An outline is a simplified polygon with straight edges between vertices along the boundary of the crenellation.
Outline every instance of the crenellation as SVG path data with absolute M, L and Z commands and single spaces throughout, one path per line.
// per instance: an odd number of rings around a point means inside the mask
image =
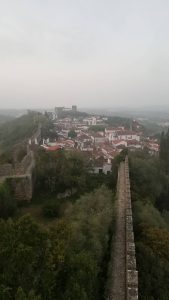
M 130 208 L 126 208 L 126 216 L 132 216 L 132 209 Z
M 131 255 L 132 254 L 127 254 L 126 261 L 126 268 L 130 270 L 136 270 L 136 260 L 135 256 Z
M 130 230 L 126 230 L 126 237 L 127 241 L 132 242 L 134 242 L 134 233 Z
M 126 196 L 126 296 L 127 300 L 137 300 L 138 298 L 138 272 L 136 269 L 136 263 L 135 244 L 134 240 L 133 221 L 132 214 L 131 195 L 130 184 L 129 173 L 128 158 L 126 155 L 125 162 L 125 176 L 126 188 L 125 192 Z
M 136 243 L 127 241 L 126 244 L 126 252 L 127 254 L 135 256 L 135 244 Z
M 130 181 L 129 174 L 128 157 L 126 157 L 125 161 L 120 164 L 118 172 L 117 193 L 117 213 L 115 241 L 113 252 L 112 282 L 108 298 L 110 300 L 138 300 L 138 275 L 136 263 L 136 258 L 134 236 L 133 226 L 132 205 L 131 200 Z
M 132 287 L 128 287 L 127 290 L 127 300 L 138 300 L 138 288 Z

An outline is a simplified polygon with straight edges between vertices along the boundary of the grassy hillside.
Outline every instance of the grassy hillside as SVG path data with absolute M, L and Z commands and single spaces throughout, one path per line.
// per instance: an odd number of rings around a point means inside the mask
M 5 151 L 10 151 L 13 146 L 21 142 L 22 141 L 27 139 L 33 135 L 37 128 L 38 127 L 39 119 L 42 118 L 42 115 L 35 113 L 29 113 L 31 114 L 24 115 L 20 117 L 0 125 L 0 149 L 1 153 Z
M 8 122 L 14 119 L 13 118 L 12 116 L 5 115 L 1 115 L 0 113 L 0 125 L 6 122 Z

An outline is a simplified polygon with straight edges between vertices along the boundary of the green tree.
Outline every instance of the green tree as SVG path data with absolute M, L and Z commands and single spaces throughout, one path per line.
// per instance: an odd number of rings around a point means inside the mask
M 34 292 L 35 291 L 31 291 L 27 294 L 29 295 L 27 297 L 26 295 L 21 287 L 19 287 L 16 294 L 15 299 L 16 300 L 41 300 L 41 297 L 40 296 L 36 296 Z
M 168 212 L 166 209 L 169 208 L 168 202 L 169 190 L 168 188 L 169 184 L 168 171 L 164 164 L 166 152 L 164 148 L 164 153 L 162 152 L 163 159 L 152 157 L 144 152 L 135 153 L 130 153 L 130 172 L 132 195 L 135 238 L 136 244 L 136 255 L 139 280 L 139 299 L 144 300 L 150 299 L 155 300 L 167 300 L 169 295 L 169 251 L 168 247 L 169 235 L 169 229 L 167 219 Z M 162 142 L 166 143 L 166 136 Z M 164 208 L 166 213 L 161 213 Z
M 15 200 L 10 189 L 10 187 L 7 181 L 4 181 L 6 182 L 0 184 L 0 218 L 8 219 L 6 218 L 14 216 L 15 213 L 17 208 L 17 205 Z
M 69 232 L 68 226 L 64 222 L 60 222 L 52 229 L 48 231 L 43 229 L 28 216 L 25 216 L 15 221 L 10 220 L 6 221 L 0 220 L 0 233 L 1 237 L 0 242 L 0 286 L 3 287 L 1 294 L 8 295 L 12 298 L 8 299 L 14 299 L 15 295 L 18 297 L 24 297 L 24 293 L 29 299 L 34 299 L 33 296 L 35 294 L 44 296 L 42 298 L 51 300 L 54 299 L 53 292 L 55 285 L 54 284 L 60 271 L 63 267 L 65 258 L 66 245 L 68 244 Z M 29 291 L 33 290 L 34 294 Z
M 72 139 L 75 139 L 77 136 L 76 132 L 74 130 L 70 130 L 68 133 L 68 137 Z
M 75 189 L 79 191 L 84 189 L 86 185 L 86 181 L 87 175 L 89 168 L 88 163 L 81 154 L 77 153 L 66 153 L 63 151 L 57 151 L 57 153 L 50 153 L 42 150 L 38 152 L 36 160 L 36 173 L 37 183 L 36 185 L 39 190 L 48 192 L 49 193 L 54 193 L 56 194 L 61 192 L 62 193 L 66 191 L 67 189 L 71 190 Z

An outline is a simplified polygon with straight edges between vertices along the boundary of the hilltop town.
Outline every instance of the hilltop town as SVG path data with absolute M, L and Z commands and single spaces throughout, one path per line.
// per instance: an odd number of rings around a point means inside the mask
M 53 112 L 45 112 L 46 115 L 50 120 L 54 127 L 49 131 L 49 136 L 43 136 L 42 133 L 41 146 L 47 151 L 57 151 L 61 149 L 69 150 L 73 151 L 78 150 L 82 152 L 90 158 L 93 162 L 93 171 L 96 173 L 102 173 L 108 174 L 111 170 L 111 163 L 115 156 L 121 152 L 124 148 L 130 149 L 130 151 L 135 151 L 145 149 L 152 155 L 159 155 L 159 144 L 156 138 L 149 137 L 144 134 L 144 127 L 136 120 L 126 120 L 129 122 L 124 122 L 123 118 L 119 121 L 117 125 L 111 126 L 111 121 L 113 117 L 110 117 L 98 115 L 91 115 L 84 113 L 77 112 L 77 108 L 74 104 L 73 108 L 56 107 Z M 50 135 L 52 131 L 54 135 Z

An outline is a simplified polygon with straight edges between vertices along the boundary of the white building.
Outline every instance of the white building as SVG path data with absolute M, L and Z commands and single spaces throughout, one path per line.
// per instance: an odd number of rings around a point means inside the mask
M 126 130 L 122 131 L 121 131 L 117 133 L 117 139 L 121 140 L 125 140 L 125 141 L 129 140 L 133 140 L 140 141 L 140 136 L 136 133 L 132 131 Z
M 91 137 L 92 140 L 94 144 L 103 144 L 105 141 L 105 136 L 101 135 L 103 134 L 97 133 L 93 133 Z
M 118 127 L 117 129 L 113 129 L 109 130 L 105 129 L 105 133 L 106 137 L 109 141 L 110 142 L 120 140 L 126 141 L 131 140 L 135 140 L 140 141 L 140 136 L 136 133 L 132 131 L 128 130 L 120 130 Z
M 83 122 L 89 126 L 95 126 L 97 123 L 97 118 L 93 116 L 94 117 L 91 117 L 83 119 Z

